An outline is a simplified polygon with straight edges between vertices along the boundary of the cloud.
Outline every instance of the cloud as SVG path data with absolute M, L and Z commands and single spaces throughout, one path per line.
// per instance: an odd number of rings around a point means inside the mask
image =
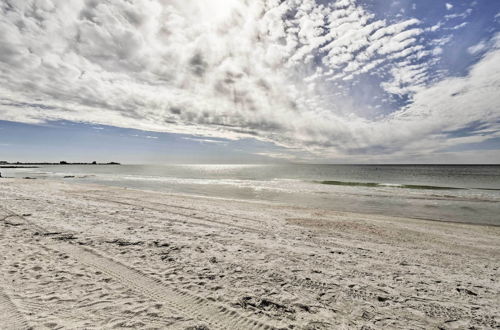
M 222 144 L 227 144 L 228 142 L 229 141 L 221 140 L 211 139 L 203 138 L 199 138 L 193 137 L 195 138 L 188 137 L 184 137 L 181 139 L 185 140 L 197 142 L 201 143 L 205 143 Z
M 449 3 L 445 3 L 445 6 L 447 10 L 451 10 L 454 6 L 453 5 Z
M 266 157 L 273 159 L 281 160 L 294 161 L 301 161 L 304 160 L 300 158 L 295 155 L 291 155 L 290 153 L 286 153 L 266 152 L 256 152 L 255 155 Z
M 475 55 L 487 49 L 487 42 L 486 42 L 483 40 L 478 43 L 472 46 L 467 49 L 470 54 Z
M 335 157 L 360 153 L 396 153 L 423 150 L 433 150 L 444 144 L 447 138 L 442 132 L 466 126 L 473 121 L 492 123 L 498 120 L 498 100 L 492 96 L 499 90 L 498 71 L 491 58 L 498 60 L 498 46 L 491 47 L 466 77 L 448 79 L 435 83 L 436 78 L 430 69 L 439 53 L 432 42 L 424 42 L 429 30 L 417 18 L 404 18 L 394 21 L 380 19 L 353 0 L 344 0 L 325 5 L 313 0 L 263 0 L 253 1 L 231 0 L 192 1 L 170 0 L 132 1 L 120 0 L 69 0 L 65 1 L 35 0 L 18 1 L 7 0 L 0 2 L 0 119 L 32 123 L 54 120 L 79 121 L 162 132 L 184 133 L 215 138 L 234 139 L 251 137 L 285 147 Z M 357 84 L 364 77 L 379 77 L 378 88 L 391 97 L 403 97 L 410 100 L 393 113 L 387 111 L 375 118 L 361 115 L 356 103 L 350 100 L 346 87 Z
M 143 135 L 142 135 L 135 134 L 130 136 L 137 137 L 148 139 L 156 139 L 160 138 L 157 136 Z

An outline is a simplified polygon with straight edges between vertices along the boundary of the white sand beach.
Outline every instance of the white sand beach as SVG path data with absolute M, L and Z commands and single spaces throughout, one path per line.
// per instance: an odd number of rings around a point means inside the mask
M 185 196 L 93 185 L 72 184 L 46 180 L 0 179 L 0 329 L 97 329 L 120 328 L 171 329 L 491 329 L 500 327 L 500 227 L 438 222 L 363 214 L 345 213 L 262 203 Z

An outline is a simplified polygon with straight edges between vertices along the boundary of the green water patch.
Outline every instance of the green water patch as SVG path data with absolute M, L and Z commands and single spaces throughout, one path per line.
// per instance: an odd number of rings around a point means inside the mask
M 398 188 L 417 189 L 437 190 L 462 190 L 466 188 L 448 187 L 439 186 L 423 185 L 400 185 L 402 186 L 398 186 Z
M 405 184 L 401 185 L 393 184 L 383 184 L 371 182 L 360 182 L 340 181 L 327 180 L 323 181 L 315 181 L 318 183 L 327 185 L 350 186 L 376 187 L 389 187 L 396 188 L 415 189 L 438 190 L 462 190 L 466 188 L 448 187 L 443 186 L 421 185 L 413 185 Z
M 332 185 L 351 186 L 360 186 L 373 187 L 377 187 L 381 185 L 377 183 L 367 182 L 355 182 L 335 181 L 319 181 L 319 183 L 328 185 Z

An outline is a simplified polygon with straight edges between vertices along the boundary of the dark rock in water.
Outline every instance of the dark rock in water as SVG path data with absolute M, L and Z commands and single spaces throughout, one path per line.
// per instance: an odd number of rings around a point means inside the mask
M 209 258 L 209 262 L 212 263 L 217 263 L 217 261 L 216 257 L 212 256 L 214 257 Z
M 22 179 L 28 179 L 33 180 L 37 178 L 29 177 L 25 177 Z
M 64 176 L 64 178 L 75 178 L 75 176 L 71 175 L 66 175 L 68 176 Z

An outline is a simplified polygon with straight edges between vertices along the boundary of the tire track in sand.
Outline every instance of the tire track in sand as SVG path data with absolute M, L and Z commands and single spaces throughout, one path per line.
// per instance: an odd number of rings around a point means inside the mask
M 30 327 L 25 319 L 23 314 L 19 311 L 17 307 L 11 300 L 3 290 L 0 286 L 0 328 L 5 330 L 12 329 L 18 330 L 19 329 L 30 329 Z
M 143 274 L 139 271 L 110 258 L 103 256 L 91 248 L 83 247 L 78 247 L 71 244 L 58 244 L 51 246 L 62 252 L 68 254 L 82 263 L 100 270 L 131 289 L 145 296 L 164 303 L 170 307 L 178 311 L 189 318 L 191 318 L 208 323 L 212 327 L 218 329 L 272 329 L 274 328 L 261 322 L 243 316 L 222 306 L 215 305 L 208 300 L 168 286 Z
M 48 247 L 66 254 L 72 257 L 81 263 L 100 270 L 134 291 L 144 296 L 163 303 L 188 318 L 208 323 L 211 329 L 276 329 L 271 326 L 254 319 L 243 316 L 234 311 L 205 299 L 164 284 L 158 280 L 151 278 L 139 271 L 118 261 L 105 256 L 91 248 L 76 246 L 70 243 L 55 242 L 48 245 Z M 21 314 L 7 296 L 3 298 L 0 290 L 0 307 L 6 310 L 5 316 L 0 316 L 0 324 L 13 324 L 12 329 L 29 329 Z M 47 230 L 30 220 L 3 207 L 10 217 L 16 217 L 23 220 L 28 225 L 42 232 Z
M 5 330 L 12 329 L 29 329 L 30 327 L 24 316 L 17 307 L 12 301 L 5 291 L 4 283 L 0 283 L 0 328 Z M 8 219 L 16 215 L 10 212 L 6 212 L 0 220 L 1 222 L 5 222 Z

